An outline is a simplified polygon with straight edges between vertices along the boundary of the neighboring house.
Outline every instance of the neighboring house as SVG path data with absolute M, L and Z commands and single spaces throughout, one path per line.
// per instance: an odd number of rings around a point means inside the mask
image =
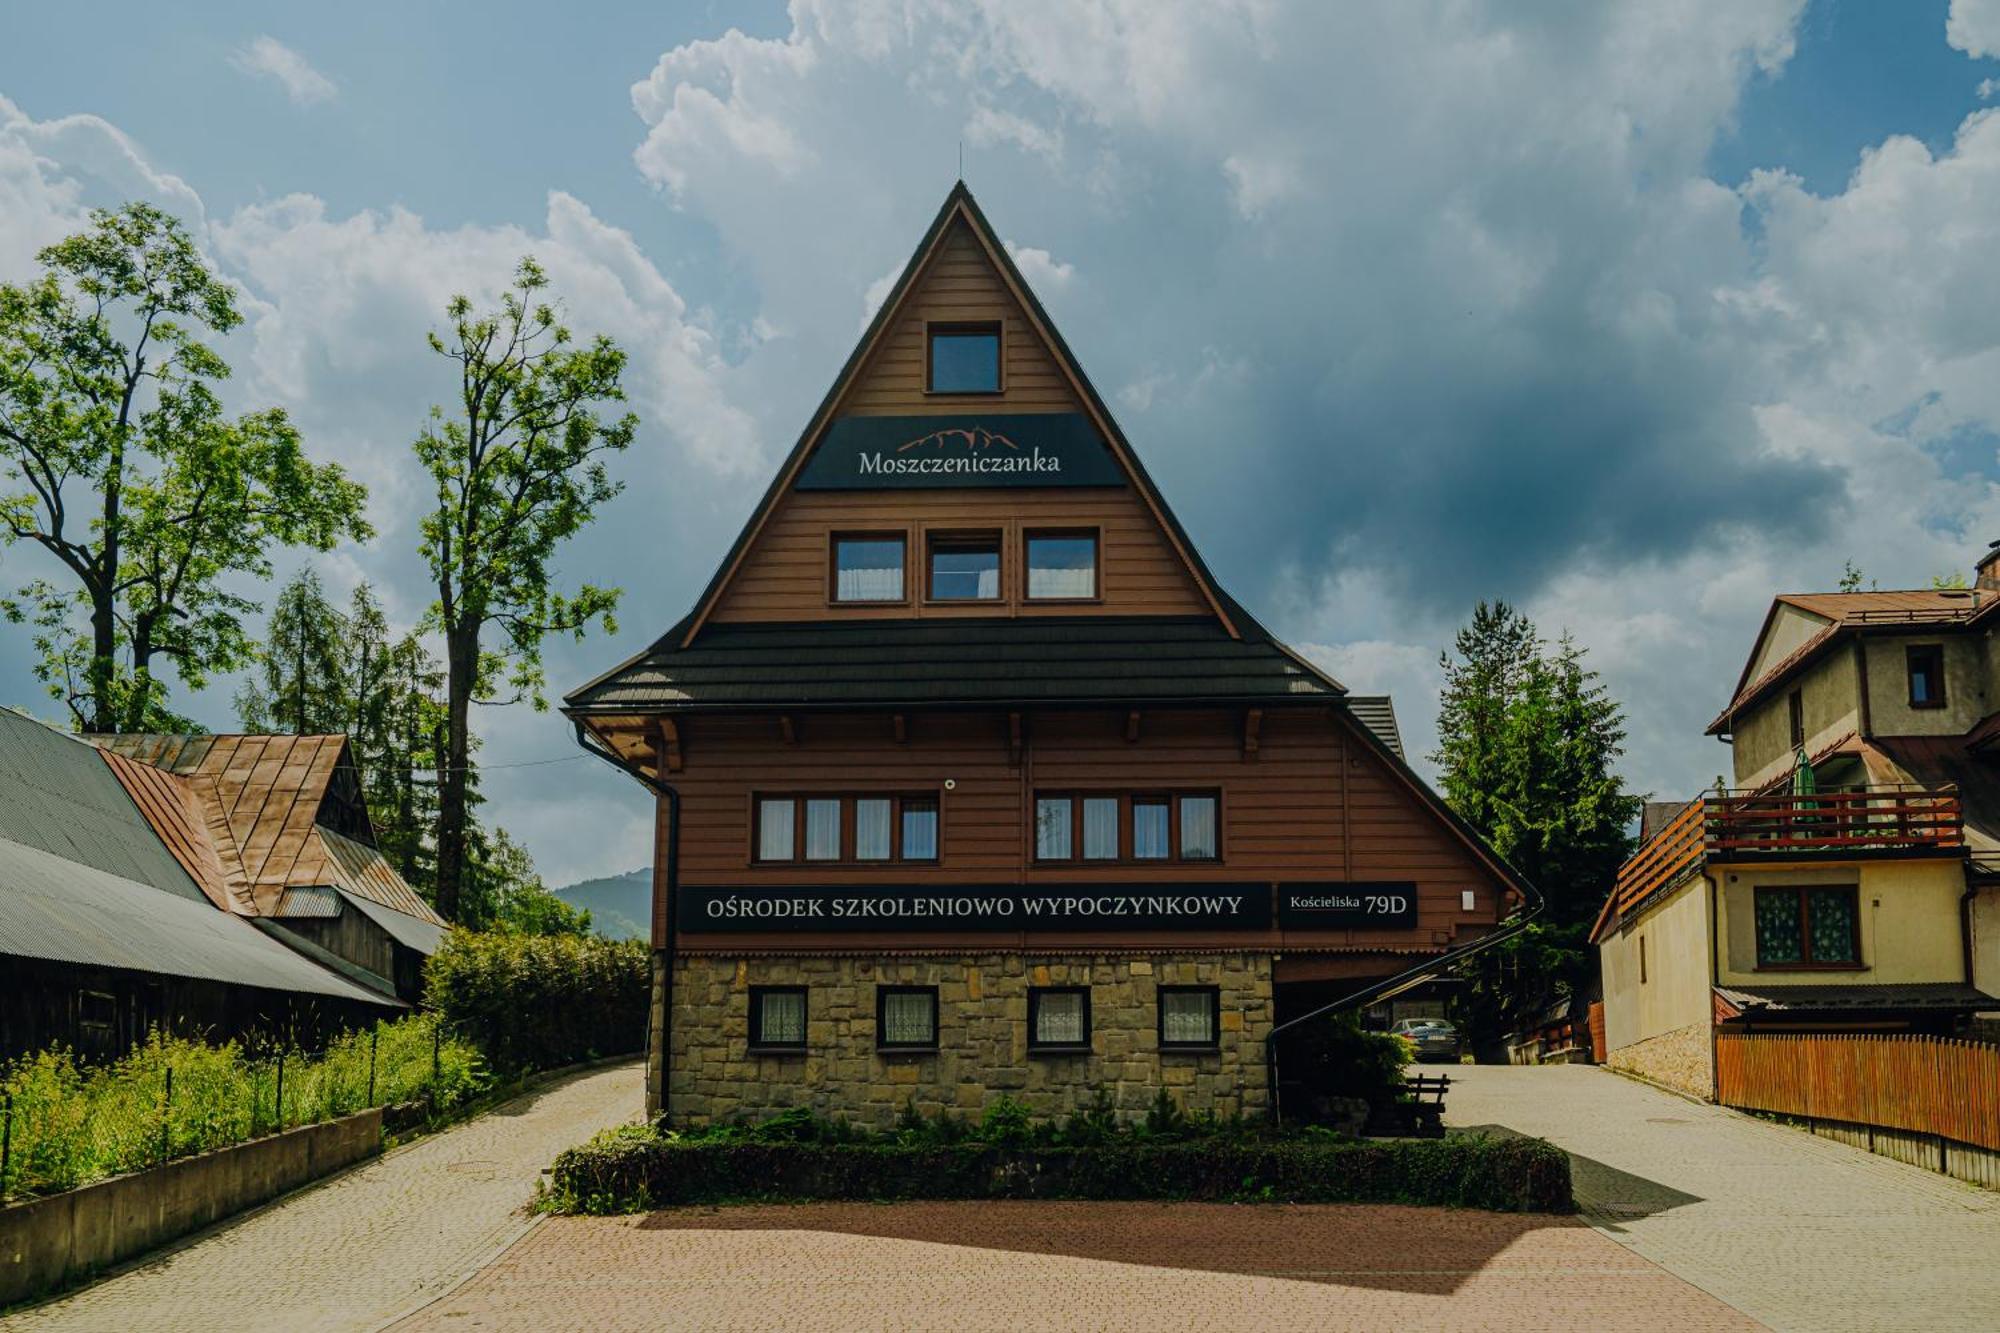
M 344 735 L 197 735 L 90 736 L 167 846 L 216 906 L 247 918 L 275 939 L 412 1004 L 420 997 L 423 962 L 440 944 L 448 924 L 407 884 L 377 849 L 351 745 Z
M 659 791 L 649 1105 L 693 1121 L 802 1106 L 885 1125 L 906 1105 L 971 1112 L 1011 1095 L 1052 1116 L 1107 1095 L 1130 1116 L 1167 1090 L 1191 1109 L 1258 1114 L 1271 1108 L 1266 1036 L 1329 1002 L 1359 1003 L 1493 933 L 1532 893 L 1406 765 L 1386 699 L 1360 699 L 1272 635 L 1219 586 L 964 186 L 955 188 L 690 615 L 645 651 L 567 696 L 580 739 Z M 1287 477 L 1239 477 L 1276 498 Z M 1303 1066 L 1280 1061 L 1280 1087 Z
M 404 1008 L 387 989 L 307 958 L 215 901 L 162 838 L 99 749 L 10 710 L 0 709 L 0 1058 L 63 1044 L 90 1058 L 117 1055 L 154 1028 L 226 1038 L 254 1032 L 291 1034 L 303 1041 Z
M 1609 1062 L 1705 1097 L 1713 1084 L 1712 1034 L 1719 1029 L 1954 1033 L 1981 1011 L 2000 1009 L 2000 646 L 2000 546 L 1980 562 L 1974 588 L 1783 595 L 1775 599 L 1728 705 L 1706 730 L 1732 746 L 1734 787 L 1678 806 L 1648 805 L 1644 842 L 1621 872 L 1593 933 L 1600 950 Z

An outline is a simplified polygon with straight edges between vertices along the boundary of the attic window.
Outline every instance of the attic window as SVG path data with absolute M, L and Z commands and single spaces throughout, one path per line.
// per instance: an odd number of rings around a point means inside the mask
M 931 324 L 927 326 L 927 391 L 934 394 L 993 394 L 1001 391 L 1000 355 L 1001 329 L 997 322 Z
M 1942 646 L 1937 645 L 1908 646 L 1906 653 L 1908 684 L 1908 700 L 1911 708 L 1942 708 L 1946 702 Z

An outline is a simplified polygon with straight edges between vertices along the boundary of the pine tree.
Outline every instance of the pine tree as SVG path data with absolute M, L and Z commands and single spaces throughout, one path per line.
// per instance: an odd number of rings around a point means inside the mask
M 254 673 L 239 691 L 236 701 L 240 721 L 247 731 L 316 735 L 348 732 L 351 722 L 346 641 L 350 623 L 327 598 L 316 572 L 306 567 L 281 590 L 268 619 L 264 643 L 258 651 Z

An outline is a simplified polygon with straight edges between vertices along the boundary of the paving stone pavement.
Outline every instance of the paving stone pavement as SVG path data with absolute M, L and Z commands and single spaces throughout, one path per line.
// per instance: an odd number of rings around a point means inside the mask
M 593 1330 L 810 1330 L 814 1333 L 927 1330 L 1015 1333 L 1028 1330 L 1242 1330 L 1325 1333 L 1341 1330 L 1672 1330 L 1676 1333 L 1742 1333 L 1755 1323 L 1572 1218 L 1396 1207 L 1030 1202 L 956 1202 L 675 1209 L 635 1218 L 549 1219 L 472 1281 L 398 1326 L 398 1333 L 587 1328 Z
M 498 1107 L 468 1123 L 424 1139 L 230 1224 L 58 1301 L 16 1313 L 5 1321 L 9 1329 L 187 1333 L 374 1329 L 451 1287 L 526 1231 L 531 1222 L 524 1210 L 541 1171 L 559 1151 L 608 1126 L 638 1118 L 643 1106 L 642 1068 L 637 1062 L 570 1075 Z
M 1466 1066 L 1453 1071 L 1446 1122 L 1460 1126 L 1496 1125 L 1549 1138 L 1573 1154 L 1577 1198 L 1588 1221 L 1628 1248 L 1779 1332 L 2000 1330 L 2000 1194 L 1780 1125 L 1674 1096 L 1602 1069 L 1585 1066 Z

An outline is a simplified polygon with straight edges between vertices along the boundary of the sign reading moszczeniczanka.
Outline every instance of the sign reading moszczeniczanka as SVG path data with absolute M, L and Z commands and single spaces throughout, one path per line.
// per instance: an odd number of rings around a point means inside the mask
M 1267 928 L 1271 921 L 1271 890 L 1269 884 L 1196 884 L 1156 887 L 1093 885 L 1017 886 L 832 886 L 680 887 L 676 925 L 683 931 L 1060 931 Z
M 847 490 L 975 487 L 1060 487 L 1117 486 L 1126 482 L 1122 471 L 1088 418 L 1079 413 L 1013 414 L 886 417 L 842 417 L 831 424 L 793 483 L 799 490 Z
M 1299 928 L 1415 928 L 1418 923 L 1416 885 L 1412 882 L 1320 882 L 1279 884 L 1278 919 L 1280 926 Z

